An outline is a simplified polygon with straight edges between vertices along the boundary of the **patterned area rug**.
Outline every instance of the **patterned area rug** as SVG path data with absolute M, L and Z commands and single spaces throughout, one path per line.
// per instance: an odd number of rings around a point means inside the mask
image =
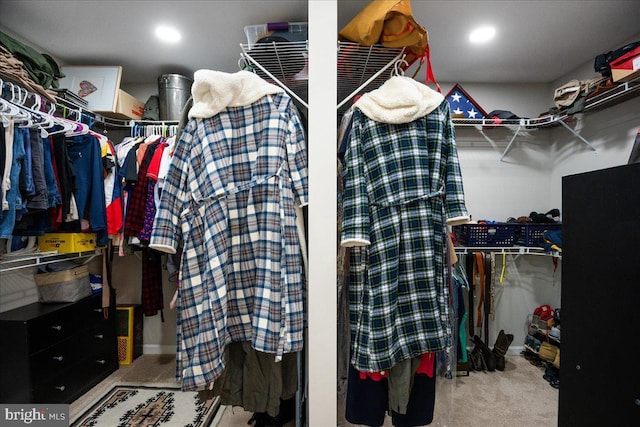
M 199 400 L 196 392 L 183 392 L 177 389 L 161 387 L 137 386 L 117 385 L 98 401 L 81 414 L 70 426 L 75 427 L 172 427 L 176 426 L 195 427 L 206 427 L 210 426 L 219 408 L 219 398 L 212 399 L 205 402 Z

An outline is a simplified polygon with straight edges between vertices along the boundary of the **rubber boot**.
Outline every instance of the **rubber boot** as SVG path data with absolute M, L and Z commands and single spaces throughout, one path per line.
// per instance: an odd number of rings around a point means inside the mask
M 473 340 L 477 348 L 481 351 L 487 371 L 491 372 L 496 370 L 496 362 L 494 353 L 489 348 L 477 335 L 474 335 Z
M 504 371 L 506 363 L 505 356 L 508 349 L 514 338 L 514 334 L 505 334 L 504 330 L 501 330 L 498 335 L 498 336 L 494 345 L 493 352 L 495 359 L 495 363 L 496 369 L 500 371 Z

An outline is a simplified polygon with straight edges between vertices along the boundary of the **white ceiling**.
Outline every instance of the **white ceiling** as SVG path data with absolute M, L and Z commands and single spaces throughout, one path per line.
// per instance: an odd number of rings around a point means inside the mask
M 154 83 L 158 76 L 165 73 L 192 75 L 195 70 L 205 68 L 229 72 L 237 71 L 241 43 L 246 43 L 243 26 L 272 22 L 308 20 L 307 0 L 196 1 L 72 1 L 0 0 L 0 29 L 51 54 L 63 65 L 123 65 L 123 84 Z M 640 0 L 501 1 L 459 0 L 437 1 L 413 0 L 412 5 L 415 18 L 429 30 L 432 61 L 436 76 L 440 81 L 461 82 L 550 82 L 594 58 L 596 54 L 609 50 L 640 34 Z M 492 24 L 498 29 L 495 43 L 479 47 L 471 46 L 467 41 L 468 31 L 477 24 Z M 153 28 L 160 23 L 170 24 L 182 30 L 183 42 L 174 46 L 162 44 L 153 37 Z M 369 0 L 340 0 L 338 23 L 341 28 L 367 4 Z M 337 31 L 327 27 L 328 34 Z

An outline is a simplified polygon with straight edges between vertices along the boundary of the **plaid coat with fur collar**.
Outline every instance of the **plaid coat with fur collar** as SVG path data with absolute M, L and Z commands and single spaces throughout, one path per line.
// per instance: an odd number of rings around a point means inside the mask
M 438 94 L 414 81 L 409 82 L 403 77 L 396 77 L 366 98 L 356 103 L 349 143 L 345 157 L 344 194 L 341 245 L 346 246 L 361 246 L 352 252 L 350 280 L 350 320 L 352 336 L 352 363 L 357 370 L 370 372 L 387 370 L 400 361 L 429 352 L 443 350 L 450 341 L 450 324 L 448 308 L 448 287 L 445 277 L 446 221 L 458 221 L 467 217 L 461 175 L 448 103 Z M 392 97 L 407 93 L 418 100 L 407 103 L 420 107 L 414 111 L 397 116 L 386 114 L 380 103 L 392 103 Z
M 183 244 L 179 279 L 177 373 L 181 377 L 183 391 L 209 389 L 225 369 L 224 350 L 230 342 L 248 341 L 256 351 L 273 354 L 274 361 L 279 362 L 285 353 L 300 351 L 303 344 L 304 290 L 305 286 L 295 206 L 307 204 L 307 156 L 303 130 L 291 98 L 252 73 L 242 72 L 232 75 L 210 71 L 205 77 L 199 70 L 194 83 L 194 106 L 190 112 L 191 118 L 176 146 L 162 193 L 149 246 L 170 253 Z

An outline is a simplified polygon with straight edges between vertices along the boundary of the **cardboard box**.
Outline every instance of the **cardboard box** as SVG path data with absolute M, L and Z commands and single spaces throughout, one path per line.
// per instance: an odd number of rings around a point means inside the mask
M 640 77 L 640 47 L 637 48 L 614 60 L 610 64 L 613 82 L 626 82 Z
M 142 308 L 139 303 L 134 305 L 118 305 L 116 309 L 117 319 L 118 350 L 119 362 L 122 366 L 130 364 L 138 357 L 142 355 L 143 351 L 143 319 Z
M 51 251 L 56 250 L 60 253 L 73 253 L 78 252 L 91 251 L 96 249 L 96 233 L 47 233 L 38 237 L 38 245 L 40 250 L 45 251 Z
M 118 88 L 116 99 L 116 106 L 114 111 L 94 111 L 97 113 L 105 117 L 120 119 L 131 119 L 138 120 L 142 119 L 144 112 L 144 103 L 140 101 L 126 92 Z

